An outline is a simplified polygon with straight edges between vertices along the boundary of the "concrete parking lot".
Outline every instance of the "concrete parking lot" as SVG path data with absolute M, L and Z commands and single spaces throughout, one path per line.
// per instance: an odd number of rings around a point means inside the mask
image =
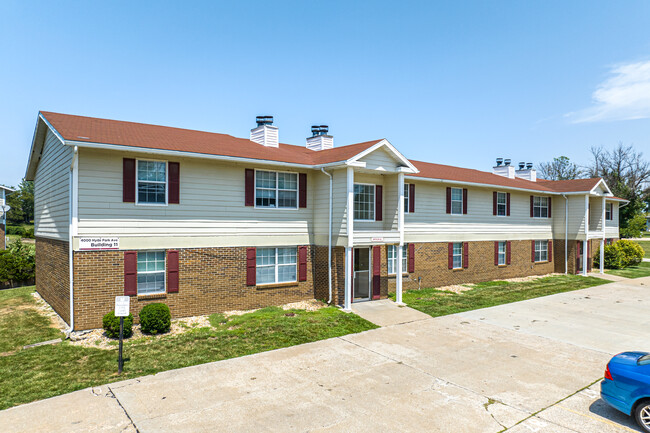
M 598 382 L 611 355 L 624 350 L 650 350 L 650 342 L 641 330 L 650 327 L 650 278 L 610 283 L 592 288 L 434 319 L 421 317 L 367 332 L 249 356 L 167 372 L 64 395 L 0 412 L 0 425 L 9 426 L 9 431 L 80 431 L 199 432 L 203 431 L 400 432 L 618 432 L 639 431 L 631 419 L 606 406 L 599 398 Z

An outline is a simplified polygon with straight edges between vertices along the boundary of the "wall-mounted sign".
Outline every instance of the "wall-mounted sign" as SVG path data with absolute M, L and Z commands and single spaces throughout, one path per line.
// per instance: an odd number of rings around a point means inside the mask
M 79 250 L 119 250 L 119 238 L 115 237 L 110 238 L 106 237 L 88 237 L 86 238 L 79 238 Z
M 382 237 L 375 237 L 371 238 L 371 241 L 374 242 L 383 242 L 384 240 L 384 238 Z

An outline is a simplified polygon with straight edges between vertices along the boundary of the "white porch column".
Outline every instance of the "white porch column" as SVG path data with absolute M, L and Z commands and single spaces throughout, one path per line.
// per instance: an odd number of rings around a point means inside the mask
M 404 244 L 404 173 L 398 173 L 398 228 L 400 241 L 397 249 L 396 268 L 396 304 L 403 304 L 402 295 L 403 278 L 402 259 Z
M 600 242 L 600 273 L 603 274 L 604 274 L 604 248 L 605 242 L 606 241 L 602 240 Z
M 589 254 L 587 250 L 588 248 L 588 241 L 584 239 L 583 244 L 582 265 L 582 274 L 583 276 L 587 276 L 587 268 L 588 254 Z
M 585 239 L 583 242 L 582 268 L 582 275 L 587 277 L 587 262 L 589 254 L 587 250 L 588 246 L 590 218 L 589 205 L 589 194 L 585 194 L 585 210 L 584 223 Z
M 346 223 L 348 243 L 345 252 L 345 292 L 344 309 L 348 311 L 351 310 L 351 306 L 353 294 L 353 273 L 352 264 L 353 260 L 354 232 L 354 172 L 352 167 L 347 167 L 347 192 Z

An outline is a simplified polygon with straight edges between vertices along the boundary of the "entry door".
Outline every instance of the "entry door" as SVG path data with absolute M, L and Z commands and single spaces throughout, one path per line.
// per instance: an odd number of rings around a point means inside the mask
M 371 280 L 370 275 L 370 248 L 354 248 L 354 261 L 353 298 L 361 300 L 370 299 L 370 284 Z

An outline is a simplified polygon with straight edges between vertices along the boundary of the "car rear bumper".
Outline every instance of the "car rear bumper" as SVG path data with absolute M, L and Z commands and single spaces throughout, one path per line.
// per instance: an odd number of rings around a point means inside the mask
M 602 380 L 601 383 L 601 398 L 607 403 L 611 406 L 627 415 L 630 415 L 632 409 L 631 404 L 619 398 L 614 396 L 614 395 L 618 394 L 616 387 L 613 381 L 609 380 Z

